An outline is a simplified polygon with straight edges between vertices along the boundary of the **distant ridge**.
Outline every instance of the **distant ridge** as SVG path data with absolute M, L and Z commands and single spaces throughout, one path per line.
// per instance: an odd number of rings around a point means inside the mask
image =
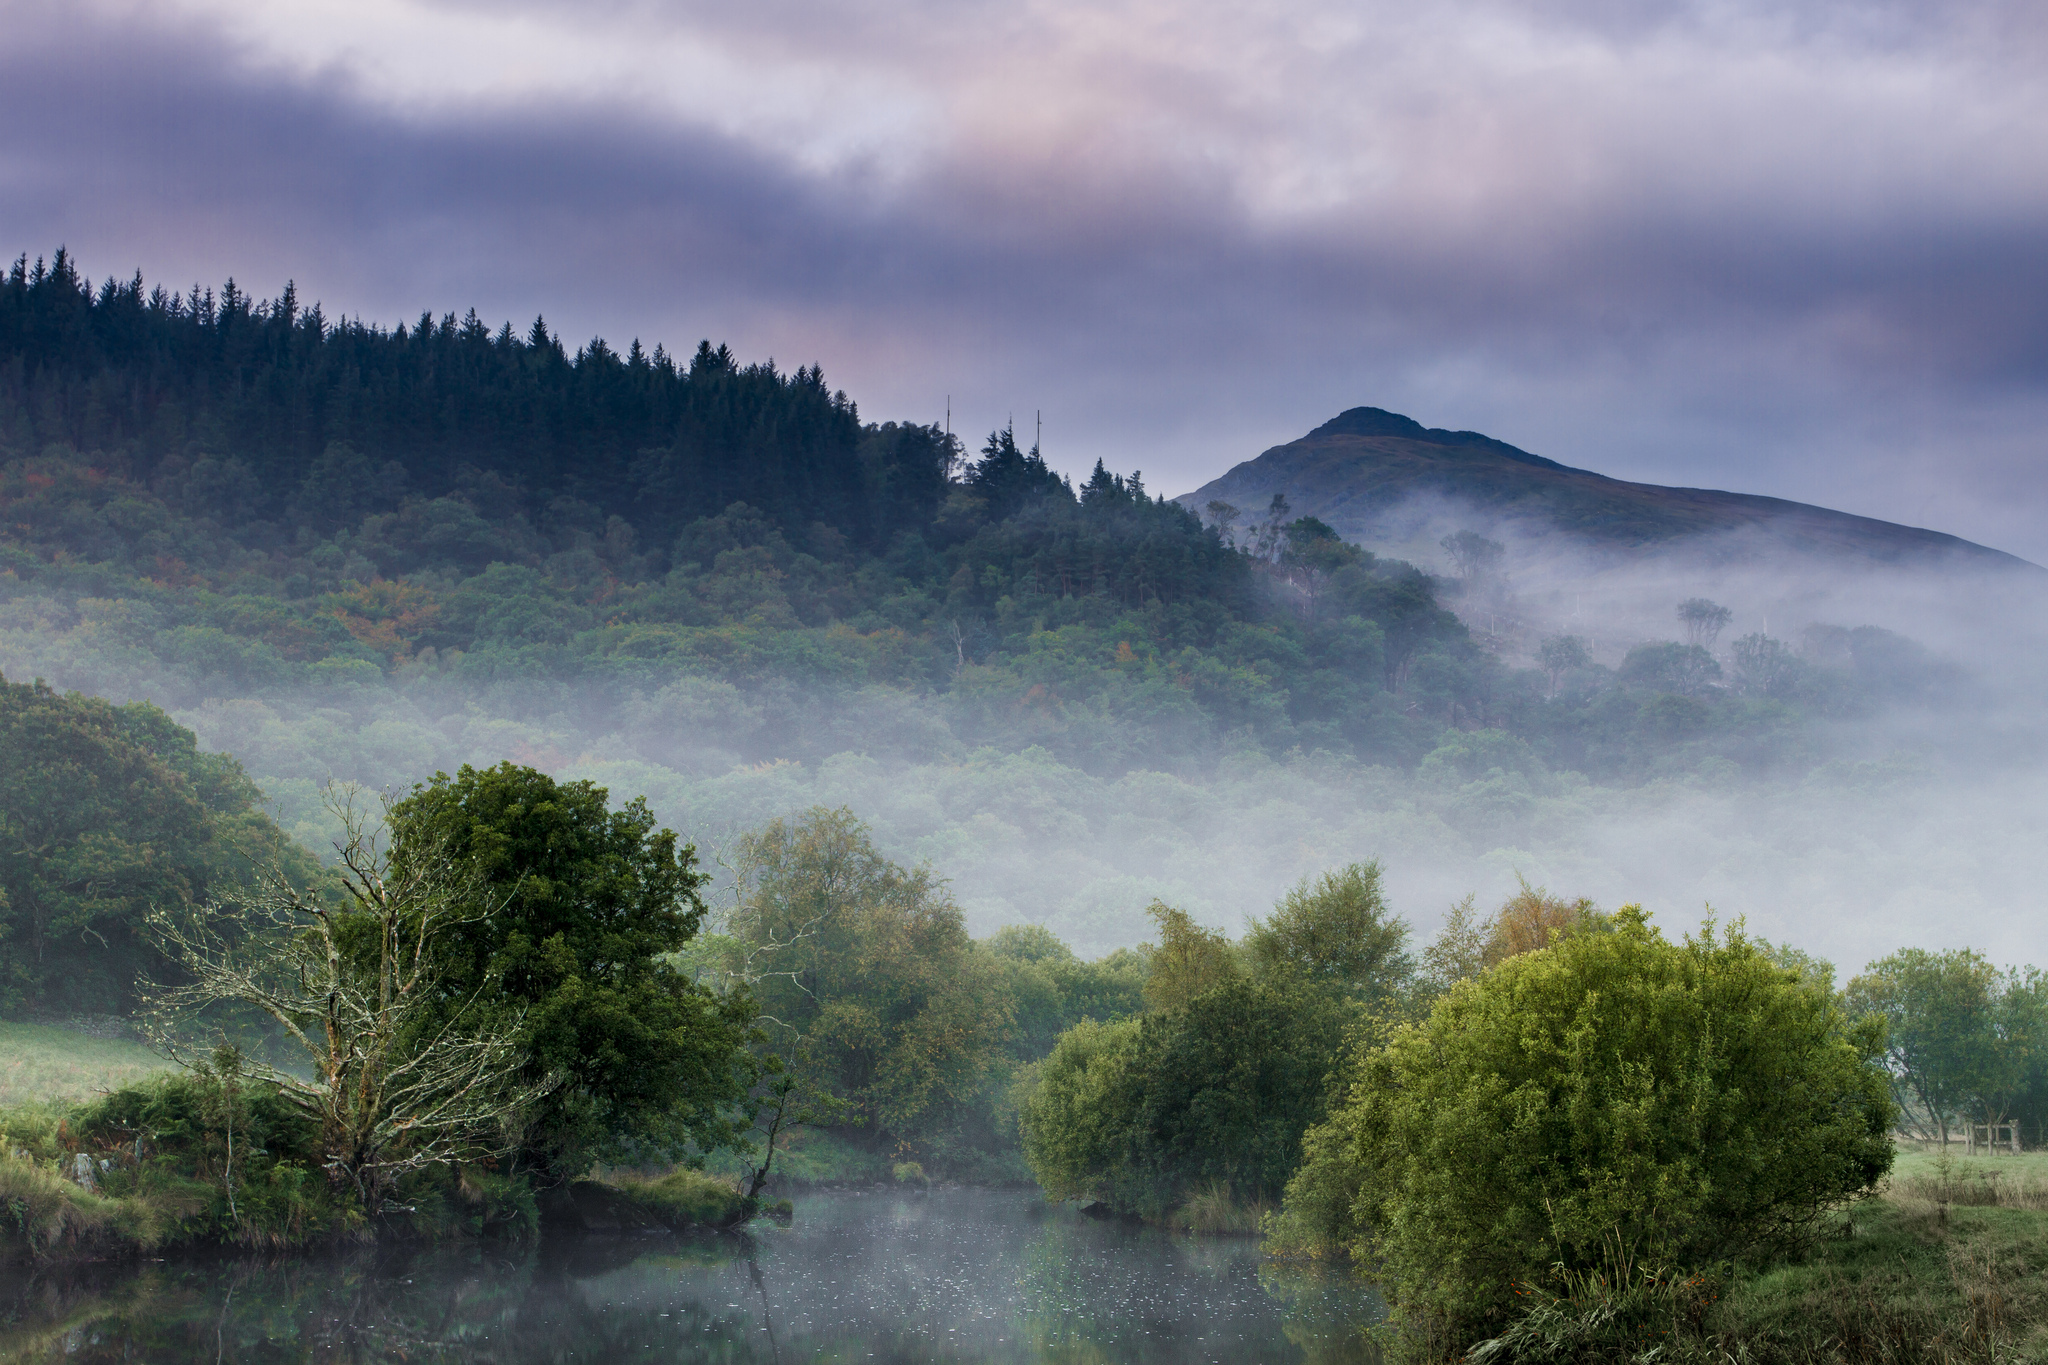
M 1178 500 L 1199 513 L 1216 499 L 1235 505 L 1249 520 L 1261 515 L 1275 493 L 1284 494 L 1294 516 L 1315 516 L 1355 543 L 1396 547 L 1427 543 L 1451 522 L 1536 540 L 1559 533 L 1602 548 L 1648 552 L 1711 537 L 1715 554 L 1732 560 L 1776 550 L 1897 565 L 1936 558 L 1955 564 L 2041 571 L 2027 560 L 1947 534 L 1760 495 L 1629 482 L 1561 464 L 1476 432 L 1427 428 L 1406 416 L 1371 406 L 1349 409 L 1294 442 L 1275 446 Z

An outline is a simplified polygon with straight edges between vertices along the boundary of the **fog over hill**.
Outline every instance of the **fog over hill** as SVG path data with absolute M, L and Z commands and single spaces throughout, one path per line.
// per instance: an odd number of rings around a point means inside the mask
M 819 804 L 852 808 L 889 855 L 948 879 L 975 934 L 1033 921 L 1090 954 L 1145 938 L 1154 897 L 1233 932 L 1302 876 L 1380 856 L 1397 909 L 1425 934 L 1467 893 L 1496 905 L 1522 877 L 1611 906 L 1639 900 L 1677 929 L 1712 911 L 1853 966 L 1907 944 L 2037 957 L 2034 911 L 2048 876 L 2048 729 L 2040 714 L 2047 573 L 1965 542 L 1769 500 L 1624 485 L 1488 441 L 1361 409 L 1195 494 L 1200 516 L 1105 468 L 1074 485 L 1003 429 L 972 455 L 945 428 L 869 420 L 812 365 L 788 374 L 705 343 L 688 360 L 446 314 L 388 330 L 275 300 L 90 282 L 62 256 L 0 280 L 0 675 L 163 706 L 208 748 L 239 757 L 292 834 L 319 849 L 331 834 L 319 798 L 329 779 L 394 789 L 463 763 L 523 762 L 649 800 L 659 818 L 714 853 L 765 822 Z M 1211 500 L 1244 509 L 1221 536 Z M 1296 465 L 1319 477 L 1259 482 Z M 1689 625 L 1674 608 L 1711 598 Z M 1324 522 L 1374 553 L 1329 540 Z
M 1776 551 L 1887 565 L 2032 569 L 2023 559 L 1940 532 L 1910 527 L 1781 499 L 1740 493 L 1627 482 L 1559 463 L 1476 432 L 1425 428 L 1409 417 L 1372 407 L 1350 408 L 1296 441 L 1272 448 L 1178 500 L 1199 512 L 1218 499 L 1255 514 L 1276 494 L 1284 495 L 1295 516 L 1315 516 L 1351 541 L 1398 550 L 1434 541 L 1434 535 L 1466 527 L 1530 542 L 1566 536 L 1600 548 L 1652 552 L 1693 542 L 1709 560 L 1731 562 Z
M 1673 604 L 1688 598 L 1707 597 L 1733 610 L 1728 639 L 1755 632 L 1792 639 L 1816 624 L 1874 624 L 1903 633 L 1946 653 L 1983 659 L 1988 648 L 2008 665 L 2036 658 L 2048 640 L 2048 571 L 2008 553 L 1944 533 L 1754 494 L 1628 482 L 1560 463 L 1480 433 L 1432 428 L 1381 408 L 1357 407 L 1176 499 L 1212 521 L 1220 509 L 1246 527 L 1269 517 L 1275 496 L 1285 498 L 1286 517 L 1315 517 L 1352 543 L 1440 571 L 1461 617 L 1505 659 L 1530 656 L 1541 636 L 1570 633 L 1588 640 L 1597 657 L 1616 664 L 1635 645 L 1674 636 Z M 1444 542 L 1465 531 L 1499 544 L 1499 558 L 1476 576 L 1462 571 Z

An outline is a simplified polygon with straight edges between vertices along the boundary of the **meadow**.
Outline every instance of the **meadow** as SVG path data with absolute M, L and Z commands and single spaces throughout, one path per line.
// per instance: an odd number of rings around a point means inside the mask
M 1991 1362 L 2048 1360 L 2048 1152 L 1942 1163 L 1937 1156 L 1905 1151 L 1882 1193 L 1845 1208 L 1813 1255 L 1733 1279 L 1704 1323 L 1716 1358 L 1804 1362 Z
M 0 1021 L 0 1109 L 39 1104 L 67 1105 L 85 1101 L 112 1089 L 171 1069 L 170 1064 L 142 1044 L 131 1039 L 95 1037 L 70 1028 L 44 1024 Z

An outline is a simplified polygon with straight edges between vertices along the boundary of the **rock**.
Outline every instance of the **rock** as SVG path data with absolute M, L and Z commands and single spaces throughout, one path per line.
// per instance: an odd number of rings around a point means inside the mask
M 72 1163 L 71 1178 L 82 1187 L 88 1190 L 97 1190 L 97 1171 L 92 1158 L 86 1153 L 80 1152 L 74 1155 Z
M 575 1180 L 550 1192 L 541 1200 L 540 1211 L 544 1228 L 599 1233 L 640 1232 L 665 1228 L 663 1220 L 655 1213 L 614 1187 L 592 1180 Z

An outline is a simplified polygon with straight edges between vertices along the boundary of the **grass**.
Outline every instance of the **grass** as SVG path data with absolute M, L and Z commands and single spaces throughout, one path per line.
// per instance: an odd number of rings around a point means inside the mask
M 148 1195 L 109 1197 L 85 1190 L 43 1163 L 0 1155 L 0 1260 L 81 1259 L 155 1249 L 176 1235 L 182 1222 L 201 1210 L 205 1195 L 182 1190 L 158 1191 Z
M 0 1109 L 33 1104 L 62 1105 L 84 1101 L 123 1084 L 173 1069 L 170 1064 L 141 1044 L 129 1040 L 95 1038 L 56 1026 L 0 1021 Z
M 1270 1201 L 1241 1202 L 1235 1199 L 1228 1185 L 1218 1182 L 1197 1190 L 1167 1219 L 1171 1226 L 1197 1235 L 1244 1236 L 1257 1235 L 1261 1230 L 1263 1221 L 1272 1210 Z
M 1897 1194 L 1855 1206 L 1844 1220 L 1842 1234 L 1802 1263 L 1782 1265 L 1734 1279 L 1704 1320 L 1706 1333 L 1720 1349 L 1757 1362 L 1867 1362 L 1871 1365 L 1917 1362 L 1939 1365 L 2048 1360 L 2048 1214 L 2036 1208 L 1946 1204 Z
M 886 1155 L 864 1148 L 829 1130 L 803 1128 L 785 1133 L 773 1162 L 771 1186 L 779 1190 L 800 1189 L 843 1184 L 881 1184 L 894 1178 L 893 1163 Z M 714 1174 L 740 1179 L 752 1170 L 748 1162 L 728 1153 L 721 1153 L 708 1164 Z
M 1945 1160 L 1938 1150 L 1901 1150 L 1895 1162 L 1886 1192 L 1899 1201 L 1972 1207 L 2000 1207 L 2048 1211 L 2048 1150 L 1989 1156 L 1962 1157 L 1953 1146 Z
M 728 1181 L 688 1168 L 678 1168 L 664 1175 L 652 1178 L 621 1174 L 604 1181 L 668 1227 L 729 1226 L 740 1221 L 748 1210 L 744 1196 Z
M 1469 1352 L 1473 1362 L 1601 1361 L 1765 1365 L 2002 1365 L 2048 1361 L 2048 1152 L 1975 1158 L 1906 1151 L 1880 1193 L 1833 1214 L 1807 1255 L 1712 1276 L 1661 1277 L 1615 1292 L 1574 1283 L 1544 1295 L 1506 1334 Z

